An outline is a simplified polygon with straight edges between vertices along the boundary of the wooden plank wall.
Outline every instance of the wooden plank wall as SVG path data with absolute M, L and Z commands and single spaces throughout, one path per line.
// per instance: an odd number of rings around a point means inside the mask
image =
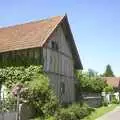
M 74 65 L 72 55 L 69 47 L 65 37 L 63 31 L 61 27 L 58 27 L 56 31 L 54 33 L 50 38 L 50 39 L 47 44 L 43 49 L 44 66 L 44 70 L 48 73 L 51 80 L 51 84 L 55 90 L 55 91 L 57 95 L 60 99 L 62 102 L 69 103 L 73 102 L 75 98 L 74 89 Z M 58 49 L 52 49 L 51 42 L 54 41 L 57 43 L 58 47 Z M 61 83 L 62 81 L 65 85 L 65 90 L 63 94 L 61 92 Z

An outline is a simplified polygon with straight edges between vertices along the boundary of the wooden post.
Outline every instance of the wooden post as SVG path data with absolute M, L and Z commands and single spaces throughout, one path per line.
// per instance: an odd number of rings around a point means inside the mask
M 16 116 L 16 120 L 20 120 L 20 119 L 19 115 L 20 117 L 19 112 L 19 106 L 20 98 L 20 94 L 18 92 L 17 97 L 17 107 L 16 112 L 17 112 Z
M 21 90 L 23 87 L 23 85 L 22 84 L 18 84 L 13 88 L 12 92 L 15 97 L 17 97 L 17 105 L 16 112 L 17 112 L 16 116 L 16 120 L 20 120 L 20 113 L 19 109 L 20 97 Z

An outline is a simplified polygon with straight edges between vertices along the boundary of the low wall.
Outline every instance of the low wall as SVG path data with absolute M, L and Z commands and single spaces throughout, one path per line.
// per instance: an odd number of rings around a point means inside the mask
M 92 107 L 97 107 L 101 105 L 102 103 L 102 98 L 100 93 L 83 93 L 82 96 L 85 103 Z

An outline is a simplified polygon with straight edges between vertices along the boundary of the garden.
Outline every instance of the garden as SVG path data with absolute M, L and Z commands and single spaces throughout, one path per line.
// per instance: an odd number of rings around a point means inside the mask
M 66 105 L 62 104 L 60 106 L 59 101 L 51 87 L 50 88 L 49 80 L 46 74 L 43 70 L 42 66 L 31 66 L 27 67 L 9 67 L 1 68 L 0 71 L 0 79 L 1 85 L 6 87 L 6 95 L 4 96 L 6 99 L 4 106 L 4 111 L 10 111 L 11 108 L 13 104 L 17 102 L 17 95 L 18 89 L 16 89 L 19 85 L 19 103 L 22 104 L 24 103 L 31 107 L 34 112 L 33 116 L 32 116 L 31 120 L 80 120 L 85 118 L 93 114 L 94 113 L 96 113 L 96 109 L 88 106 L 88 105 L 83 102 L 85 101 L 80 101 L 77 103 L 70 104 Z M 109 87 L 106 84 L 103 80 L 102 81 L 100 76 L 91 74 L 89 73 L 83 73 L 80 71 L 76 71 L 76 77 L 78 81 L 78 89 L 77 87 L 78 92 L 82 92 L 82 90 L 88 92 L 101 92 L 104 90 L 109 90 L 109 89 L 105 87 Z M 105 111 L 107 111 L 106 108 Z

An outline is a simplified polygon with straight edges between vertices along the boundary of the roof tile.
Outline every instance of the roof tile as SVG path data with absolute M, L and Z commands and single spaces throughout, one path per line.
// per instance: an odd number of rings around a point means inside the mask
M 54 17 L 47 19 L 39 21 L 27 23 L 19 25 L 7 27 L 5 28 L 0 28 L 0 52 L 3 52 L 15 50 L 24 49 L 36 47 L 40 47 L 43 46 L 43 45 L 47 39 L 57 26 L 61 21 L 63 18 L 63 16 L 58 16 Z
M 120 87 L 120 77 L 104 77 L 104 79 L 108 85 L 111 85 L 113 87 Z

